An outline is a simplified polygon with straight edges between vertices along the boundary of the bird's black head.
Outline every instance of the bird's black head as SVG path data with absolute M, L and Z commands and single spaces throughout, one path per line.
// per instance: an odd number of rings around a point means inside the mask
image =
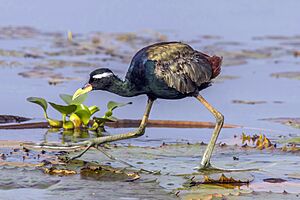
M 104 90 L 108 88 L 112 85 L 113 81 L 116 77 L 113 72 L 109 69 L 105 68 L 99 68 L 101 69 L 97 69 L 90 73 L 90 78 L 88 84 L 90 84 L 91 85 L 93 90 Z
M 74 99 L 78 97 L 83 94 L 84 94 L 92 90 L 109 90 L 109 89 L 114 83 L 114 82 L 117 78 L 111 70 L 104 68 L 100 68 L 102 69 L 98 69 L 90 73 L 90 77 L 89 81 L 84 87 L 80 88 L 74 93 L 73 98 Z

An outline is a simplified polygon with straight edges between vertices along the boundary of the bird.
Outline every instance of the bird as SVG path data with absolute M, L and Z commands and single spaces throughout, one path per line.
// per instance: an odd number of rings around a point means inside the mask
M 145 132 L 146 126 L 153 103 L 157 99 L 180 99 L 188 97 L 194 97 L 199 101 L 212 113 L 216 120 L 215 127 L 210 140 L 203 155 L 198 169 L 206 169 L 212 167 L 210 160 L 219 134 L 224 122 L 224 116 L 209 103 L 200 93 L 204 89 L 212 85 L 212 79 L 216 78 L 220 73 L 223 58 L 215 55 L 211 56 L 196 50 L 187 44 L 180 42 L 160 42 L 145 47 L 138 51 L 133 57 L 124 80 L 115 75 L 110 69 L 106 68 L 97 69 L 91 72 L 88 83 L 74 93 L 73 98 L 74 99 L 83 94 L 95 90 L 101 90 L 110 92 L 125 97 L 132 97 L 140 95 L 147 95 L 148 99 L 146 109 L 139 127 L 134 131 L 127 133 L 95 138 L 91 142 L 89 146 L 98 145 L 102 143 L 138 137 L 142 136 Z

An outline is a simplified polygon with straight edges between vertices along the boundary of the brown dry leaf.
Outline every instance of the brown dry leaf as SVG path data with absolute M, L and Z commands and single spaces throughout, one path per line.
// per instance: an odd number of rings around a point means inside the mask
M 242 184 L 248 184 L 249 182 L 249 180 L 246 181 L 236 180 L 235 179 L 231 177 L 226 177 L 223 173 L 218 180 L 213 179 L 207 176 L 204 176 L 204 182 L 203 180 L 202 184 L 239 184 L 237 185 Z
M 137 173 L 133 172 L 135 173 L 127 173 L 127 176 L 131 179 L 126 180 L 129 182 L 134 181 L 138 179 L 140 179 L 141 176 Z
M 63 169 L 57 169 L 53 167 L 49 168 L 42 168 L 43 172 L 47 174 L 54 175 L 64 176 L 73 175 L 77 174 L 77 172 L 73 170 Z
M 33 163 L 17 162 L 7 162 L 2 160 L 0 163 L 0 166 L 5 166 L 18 167 L 22 168 L 25 167 L 40 167 L 44 165 L 43 163 L 33 164 Z

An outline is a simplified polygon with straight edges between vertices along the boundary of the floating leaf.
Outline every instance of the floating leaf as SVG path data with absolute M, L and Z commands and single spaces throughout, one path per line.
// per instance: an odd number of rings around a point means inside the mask
M 134 172 L 127 172 L 123 170 L 119 170 L 108 166 L 88 166 L 86 167 L 81 169 L 80 174 L 82 178 L 94 180 L 103 181 L 131 181 L 129 182 L 134 181 L 140 178 L 140 176 L 138 173 Z
M 300 129 L 300 118 L 293 118 L 287 117 L 283 117 L 281 118 L 271 118 L 261 119 L 263 120 L 270 121 L 286 125 L 296 128 Z
M 237 180 L 231 177 L 228 177 L 223 174 L 220 174 L 222 175 L 218 178 L 220 179 L 213 179 L 208 176 L 204 176 L 204 180 L 203 180 L 202 184 L 237 184 L 235 185 L 247 184 L 251 181 L 249 180 Z
M 288 152 L 299 152 L 300 151 L 300 147 L 298 147 L 294 144 L 288 146 L 286 145 L 284 145 L 281 149 L 281 151 Z
M 59 95 L 62 100 L 67 104 L 69 105 L 73 104 L 78 105 L 76 104 L 81 104 L 86 100 L 87 96 L 87 94 L 83 94 L 79 96 L 73 100 L 72 99 L 73 96 L 71 95 L 65 94 L 61 94 Z
M 34 97 L 29 97 L 28 99 L 27 97 L 27 101 L 32 102 L 30 103 L 34 103 L 40 105 L 43 109 L 46 114 L 47 106 L 48 108 L 47 102 L 44 98 Z
M 44 172 L 44 173 L 52 175 L 57 175 L 61 176 L 74 175 L 76 174 L 76 171 L 72 170 L 64 169 L 57 169 L 53 167 L 49 168 L 50 169 L 46 168 L 42 168 Z
M 57 104 L 50 102 L 48 103 L 55 109 L 61 113 L 67 115 L 73 113 L 77 108 L 77 106 L 75 105 L 68 105 L 66 106 Z
M 245 135 L 243 132 L 242 134 L 242 144 L 244 144 L 247 140 L 248 142 L 252 141 L 252 142 L 256 148 L 262 150 L 262 149 L 266 149 L 271 147 L 275 147 L 274 146 L 271 142 L 266 136 L 261 134 L 260 136 L 259 134 L 259 136 L 255 134 L 256 135 L 251 136 L 249 135 Z M 250 145 L 249 142 L 248 144 Z M 247 145 L 246 143 L 245 145 Z

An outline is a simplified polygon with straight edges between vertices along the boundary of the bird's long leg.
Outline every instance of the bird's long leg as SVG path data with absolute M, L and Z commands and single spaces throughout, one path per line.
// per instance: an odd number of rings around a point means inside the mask
M 88 147 L 81 153 L 69 159 L 71 160 L 81 157 L 88 149 L 94 146 L 96 146 L 103 143 L 111 142 L 121 140 L 138 137 L 142 136 L 144 134 L 145 130 L 148 120 L 149 116 L 154 100 L 150 98 L 149 97 L 147 104 L 145 112 L 140 125 L 138 129 L 132 132 L 127 133 L 123 134 L 114 135 L 110 136 L 100 137 L 92 139 L 86 142 L 88 145 Z
M 211 156 L 217 140 L 219 134 L 224 122 L 224 116 L 207 102 L 201 95 L 196 96 L 196 97 L 211 113 L 215 116 L 216 120 L 216 124 L 210 141 L 203 155 L 202 160 L 200 165 L 200 169 L 204 169 L 209 167 L 211 166 L 210 162 Z

